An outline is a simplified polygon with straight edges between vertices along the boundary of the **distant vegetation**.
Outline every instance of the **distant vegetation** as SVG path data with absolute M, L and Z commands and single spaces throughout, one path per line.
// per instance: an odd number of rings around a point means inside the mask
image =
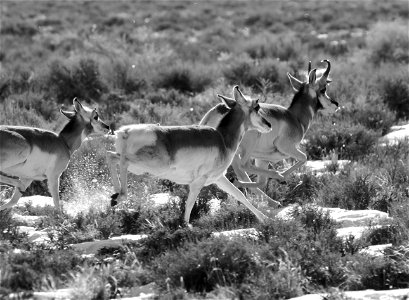
M 288 106 L 293 95 L 285 72 L 290 72 L 301 79 L 310 59 L 314 68 L 325 67 L 320 61 L 326 58 L 332 62 L 332 81 L 327 92 L 343 106 L 337 113 L 329 104 L 314 121 L 302 146 L 310 159 L 349 159 L 353 161 L 345 170 L 338 172 L 336 163 L 328 169 L 332 172 L 319 178 L 311 174 L 293 175 L 285 186 L 271 180 L 265 192 L 285 205 L 299 203 L 304 209 L 290 222 L 272 220 L 264 225 L 259 224 L 250 212 L 213 186 L 203 189 L 192 213 L 193 231 L 182 226 L 183 205 L 173 202 L 161 208 L 153 208 L 146 204 L 149 193 L 168 191 L 186 200 L 186 187 L 151 178 L 130 176 L 128 211 L 112 212 L 108 206 L 112 187 L 105 161 L 105 150 L 113 146 L 104 139 L 89 141 L 77 151 L 62 178 L 61 196 L 66 207 L 77 208 L 80 214 L 56 216 L 53 210 L 40 211 L 28 206 L 23 211 L 47 216 L 37 228 L 47 228 L 53 241 L 50 247 L 30 245 L 24 236 L 17 233 L 10 211 L 0 212 L 0 296 L 15 291 L 45 290 L 73 286 L 84 299 L 107 299 L 111 296 L 105 288 L 110 276 L 116 278 L 123 295 L 132 296 L 133 288 L 152 282 L 157 284 L 163 296 L 174 299 L 240 297 L 244 299 L 282 299 L 322 290 L 388 289 L 392 287 L 407 287 L 409 280 L 408 257 L 398 251 L 409 241 L 409 144 L 405 143 L 384 147 L 377 146 L 378 138 L 387 133 L 392 125 L 407 122 L 409 118 L 409 46 L 408 27 L 409 9 L 406 1 L 101 1 L 3 1 L 1 5 L 0 48 L 0 124 L 24 125 L 59 130 L 65 120 L 58 111 L 59 106 L 69 107 L 76 96 L 99 109 L 104 120 L 118 125 L 147 122 L 176 125 L 197 123 L 209 108 L 218 102 L 216 93 L 229 95 L 232 85 L 239 84 L 247 94 L 269 102 Z M 352 209 L 378 209 L 389 213 L 395 221 L 388 229 L 371 234 L 360 240 L 341 240 L 335 236 L 336 224 L 309 203 Z M 85 258 L 70 248 L 70 244 L 126 233 L 151 235 L 148 239 L 117 249 L 106 249 L 92 258 Z M 256 227 L 262 232 L 257 241 L 210 238 L 211 231 Z M 387 241 L 395 246 L 384 258 L 371 258 L 358 253 L 364 246 Z M 208 216 L 209 201 L 213 196 L 222 199 L 222 209 L 214 216 Z M 25 194 L 47 194 L 44 183 L 33 183 Z M 1 200 L 10 197 L 11 188 L 1 186 L 0 193 Z M 115 257 L 114 262 L 106 265 L 101 263 L 106 257 Z

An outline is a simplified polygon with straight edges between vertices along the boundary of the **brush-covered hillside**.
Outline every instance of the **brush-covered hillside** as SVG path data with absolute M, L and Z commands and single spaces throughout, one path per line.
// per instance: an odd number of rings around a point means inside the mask
M 276 210 L 250 192 L 246 197 L 271 219 L 261 225 L 248 209 L 213 185 L 202 189 L 191 215 L 192 229 L 185 226 L 183 216 L 188 188 L 165 180 L 128 174 L 128 201 L 115 209 L 109 207 L 113 186 L 105 158 L 106 150 L 113 150 L 112 140 L 105 137 L 89 139 L 76 151 L 61 178 L 60 195 L 64 213 L 58 214 L 52 206 L 38 207 L 29 203 L 0 212 L 0 297 L 34 297 L 32 293 L 61 289 L 69 289 L 69 299 L 110 299 L 152 293 L 154 299 L 286 299 L 316 292 L 327 292 L 329 299 L 346 299 L 344 291 L 372 289 L 381 290 L 409 288 L 409 142 L 404 139 L 385 143 L 385 135 L 409 123 L 409 10 L 407 1 L 177 1 L 85 1 L 9 0 L 0 2 L 0 124 L 40 127 L 58 132 L 68 120 L 58 109 L 71 110 L 74 96 L 90 107 L 96 107 L 103 120 L 118 127 L 125 124 L 156 123 L 163 125 L 197 124 L 207 111 L 219 102 L 217 94 L 230 96 L 233 85 L 239 85 L 245 94 L 264 102 L 289 106 L 294 93 L 287 76 L 287 72 L 304 81 L 309 60 L 314 68 L 326 68 L 323 58 L 331 61 L 331 81 L 326 92 L 341 105 L 339 110 L 327 102 L 311 125 L 300 148 L 311 161 L 330 161 L 320 172 L 307 167 L 297 170 L 284 184 L 271 179 L 264 192 L 285 207 L 298 207 L 289 219 L 278 218 Z M 340 225 L 320 207 L 354 210 L 374 210 L 388 214 L 388 223 L 369 222 L 363 235 L 339 236 Z M 112 238 L 123 235 L 138 235 L 143 238 L 101 248 L 91 255 L 74 246 L 81 243 Z M 24 195 L 50 196 L 45 181 L 31 183 Z M 257 238 L 241 237 L 233 238 L 213 232 L 253 228 Z M 33 216 L 31 226 L 46 238 L 40 243 L 33 243 L 23 220 Z M 381 255 L 370 255 L 361 250 L 380 244 L 390 245 Z M 0 185 L 0 203 L 6 203 L 14 191 L 10 186 Z M 171 198 L 162 205 L 154 205 L 153 195 L 165 193 Z M 287 168 L 295 162 L 288 160 L 270 166 L 279 170 Z M 226 174 L 232 182 L 236 178 L 230 168 Z

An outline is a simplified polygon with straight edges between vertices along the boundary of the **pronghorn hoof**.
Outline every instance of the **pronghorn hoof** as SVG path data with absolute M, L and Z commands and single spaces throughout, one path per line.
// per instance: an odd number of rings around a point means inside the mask
M 118 203 L 119 202 L 115 199 L 117 199 L 119 195 L 119 193 L 116 193 L 112 195 L 111 198 L 111 207 L 116 206 Z

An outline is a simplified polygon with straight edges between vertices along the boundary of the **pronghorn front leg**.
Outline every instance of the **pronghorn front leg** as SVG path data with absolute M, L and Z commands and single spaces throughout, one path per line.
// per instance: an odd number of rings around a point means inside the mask
M 242 203 L 255 214 L 259 221 L 264 222 L 264 221 L 269 218 L 266 216 L 250 203 L 239 189 L 232 184 L 225 176 L 221 176 L 218 180 L 214 182 L 218 187 L 234 197 L 235 198 Z
M 188 198 L 186 201 L 185 207 L 184 220 L 186 224 L 189 224 L 190 216 L 193 207 L 195 203 L 197 197 L 205 183 L 207 179 L 207 177 L 202 177 L 189 184 L 189 193 Z
M 52 174 L 54 175 L 47 176 L 48 186 L 49 191 L 53 199 L 54 204 L 55 208 L 59 211 L 61 210 L 59 202 L 60 202 L 59 193 L 59 186 L 60 174 L 58 175 L 56 175 Z
M 22 192 L 24 192 L 31 183 L 33 181 L 30 179 L 17 179 L 11 178 L 7 176 L 0 175 L 0 182 L 2 182 L 11 185 L 15 187 L 13 194 L 9 202 L 1 206 L 0 207 L 0 211 L 11 207 L 15 205 L 21 197 L 22 196 Z

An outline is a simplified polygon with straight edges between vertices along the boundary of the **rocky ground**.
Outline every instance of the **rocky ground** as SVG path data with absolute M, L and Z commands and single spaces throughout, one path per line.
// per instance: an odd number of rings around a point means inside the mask
M 351 235 L 358 239 L 366 230 L 379 226 L 384 226 L 390 223 L 392 219 L 384 212 L 373 210 L 358 210 L 350 211 L 338 208 L 328 208 L 322 207 L 323 212 L 327 213 L 341 226 L 338 230 L 338 235 L 342 237 L 347 237 Z M 145 238 L 147 235 L 122 235 L 103 240 L 82 243 L 71 246 L 84 254 L 83 255 L 93 255 L 102 247 L 122 245 L 125 240 L 137 240 Z M 400 290 L 378 291 L 371 290 L 355 292 L 346 292 L 345 295 L 350 299 L 406 299 L 409 295 L 409 289 L 398 289 Z M 20 222 L 19 230 L 27 233 L 30 241 L 34 243 L 46 243 L 48 238 L 46 231 L 37 231 L 34 226 L 41 216 L 25 216 L 14 214 L 14 218 Z M 69 288 L 51 292 L 35 292 L 32 299 L 69 299 L 70 292 Z M 214 235 L 225 235 L 233 238 L 236 236 L 247 236 L 251 238 L 257 239 L 257 230 L 253 228 L 219 232 L 215 232 Z M 34 206 L 44 206 L 52 204 L 52 198 L 41 196 L 22 197 L 19 205 L 29 202 Z M 137 297 L 122 299 L 153 299 L 155 295 L 155 285 L 151 285 L 140 287 L 140 295 Z M 383 255 L 383 250 L 392 245 L 390 244 L 366 247 L 363 251 L 369 255 L 374 255 L 378 256 Z M 275 217 L 290 220 L 292 211 L 299 208 L 296 206 L 288 206 L 280 211 Z M 166 199 L 171 196 L 165 194 L 158 194 L 152 197 L 158 205 L 163 204 Z M 293 299 L 306 300 L 322 299 L 323 294 L 301 296 Z M 11 294 L 10 299 L 19 299 L 12 296 Z M 318 163 L 312 164 L 317 167 Z

